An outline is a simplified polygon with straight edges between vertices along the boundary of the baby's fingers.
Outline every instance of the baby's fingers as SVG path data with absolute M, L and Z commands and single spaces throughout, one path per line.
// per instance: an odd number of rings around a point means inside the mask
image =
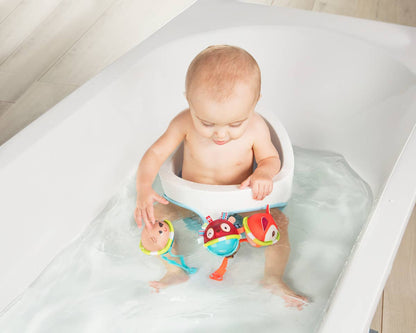
M 259 187 L 258 193 L 257 196 L 257 200 L 262 200 L 265 196 L 264 191 L 265 193 L 265 190 L 264 185 L 260 184 Z
M 252 186 L 253 194 L 253 198 L 256 200 L 263 200 L 266 196 L 270 194 L 272 190 L 272 185 L 266 183 L 258 182 Z
M 136 207 L 134 214 L 135 221 L 138 227 L 141 228 L 142 224 L 142 217 L 140 209 Z
M 248 178 L 241 183 L 240 188 L 241 189 L 243 189 L 249 186 L 250 186 L 251 180 L 251 176 L 248 177 Z
M 154 212 L 153 205 L 150 206 L 146 209 L 148 220 L 151 224 L 154 224 L 155 222 Z
M 257 183 L 253 183 L 251 187 L 252 187 L 252 195 L 253 199 L 257 200 L 259 192 L 259 184 Z
M 141 217 L 144 223 L 146 228 L 150 230 L 151 228 L 151 223 L 149 218 L 148 217 L 147 211 L 146 208 L 141 208 L 140 211 Z
M 262 200 L 270 194 L 272 189 L 272 188 L 273 187 L 268 184 L 264 184 L 261 198 L 260 200 Z

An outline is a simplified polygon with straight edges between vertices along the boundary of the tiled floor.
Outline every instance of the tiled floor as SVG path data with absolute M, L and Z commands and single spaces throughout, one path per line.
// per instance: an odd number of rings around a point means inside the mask
M 108 65 L 114 61 L 188 6 L 195 1 L 192 0 L 5 0 L 0 0 L 0 145 Z M 416 260 L 415 255 L 416 215 L 414 211 L 394 266 L 393 271 L 386 287 L 372 326 L 375 330 L 384 333 L 416 332 Z M 416 0 L 248 0 L 246 1 L 265 5 L 282 6 L 376 20 L 407 25 L 416 26 Z

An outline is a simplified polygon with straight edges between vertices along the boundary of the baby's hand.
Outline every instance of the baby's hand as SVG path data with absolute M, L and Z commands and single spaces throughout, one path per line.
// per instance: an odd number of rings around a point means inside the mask
M 241 189 L 248 187 L 252 188 L 253 199 L 258 200 L 262 200 L 268 195 L 272 192 L 273 186 L 273 181 L 271 177 L 266 174 L 262 173 L 260 170 L 256 169 L 254 173 L 241 183 L 240 188 Z
M 151 225 L 155 223 L 153 204 L 156 201 L 162 204 L 168 204 L 169 202 L 164 198 L 157 194 L 152 188 L 148 189 L 142 189 L 138 190 L 136 208 L 134 214 L 135 220 L 139 228 L 142 226 L 142 219 L 147 227 L 145 228 L 151 229 Z

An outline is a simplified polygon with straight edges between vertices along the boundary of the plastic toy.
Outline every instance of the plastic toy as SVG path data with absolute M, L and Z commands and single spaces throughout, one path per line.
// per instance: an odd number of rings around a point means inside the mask
M 269 246 L 275 243 L 279 240 L 280 236 L 277 225 L 270 213 L 270 209 L 268 205 L 267 208 L 266 213 L 258 213 L 251 216 L 247 218 L 247 217 L 244 218 L 243 223 L 244 229 L 246 233 L 247 240 L 249 244 L 255 247 Z
M 210 275 L 210 278 L 218 281 L 222 281 L 228 264 L 228 258 L 234 257 L 242 242 L 246 242 L 255 247 L 269 246 L 275 243 L 279 240 L 280 236 L 277 225 L 270 213 L 270 208 L 268 205 L 265 213 L 257 213 L 249 217 L 243 218 L 243 227 L 238 228 L 233 224 L 237 221 L 233 216 L 228 217 L 227 213 L 223 213 L 220 219 L 214 220 L 209 216 L 206 217 L 207 222 L 203 226 L 203 230 L 199 230 L 204 239 L 204 246 L 213 254 L 224 257 L 220 266 L 215 272 Z
M 183 255 L 174 255 L 171 251 L 174 239 L 174 229 L 172 224 L 168 219 L 163 221 L 157 221 L 153 228 L 150 230 L 144 228 L 142 233 L 141 240 L 139 246 L 143 253 L 150 255 L 159 255 L 170 264 L 177 266 L 181 268 L 189 274 L 196 273 L 197 269 L 186 265 L 184 259 Z M 166 254 L 168 254 L 172 257 L 176 257 L 180 259 L 180 264 L 173 260 L 167 258 Z
M 207 218 L 208 224 L 205 229 L 204 235 L 204 246 L 212 253 L 221 256 L 227 257 L 232 255 L 238 250 L 242 231 L 240 231 L 234 226 L 235 218 L 231 217 L 227 221 L 227 215 L 223 212 L 222 218 L 214 221 L 212 219 L 209 215 Z

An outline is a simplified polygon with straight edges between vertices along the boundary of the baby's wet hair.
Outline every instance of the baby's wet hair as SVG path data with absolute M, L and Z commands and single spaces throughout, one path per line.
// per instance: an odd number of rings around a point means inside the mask
M 261 81 L 261 76 L 259 67 L 253 56 L 242 48 L 228 45 L 213 45 L 208 47 L 201 52 L 194 58 L 189 67 L 186 76 L 186 96 L 189 101 L 193 88 L 202 86 L 211 97 L 219 101 L 225 100 L 231 95 L 236 84 L 242 82 L 252 84 L 255 98 L 260 97 Z

